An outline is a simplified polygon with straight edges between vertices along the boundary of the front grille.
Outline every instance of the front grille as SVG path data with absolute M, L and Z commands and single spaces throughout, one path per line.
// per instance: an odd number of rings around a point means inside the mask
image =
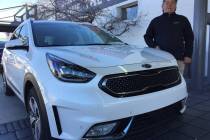
M 179 73 L 178 67 L 172 66 L 174 67 L 168 67 L 156 69 L 147 70 L 134 72 L 110 75 L 103 77 L 101 81 L 99 83 L 99 87 L 105 92 L 115 97 L 125 97 L 132 96 L 141 95 L 166 89 L 177 85 L 181 83 L 181 77 Z

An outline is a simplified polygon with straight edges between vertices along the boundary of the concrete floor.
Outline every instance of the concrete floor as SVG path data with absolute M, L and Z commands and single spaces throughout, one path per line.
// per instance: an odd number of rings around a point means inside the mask
M 2 78 L 0 74 L 0 124 L 6 123 L 14 121 L 19 120 L 26 118 L 26 113 L 24 105 L 16 96 L 6 97 L 8 96 L 3 95 L 2 90 Z

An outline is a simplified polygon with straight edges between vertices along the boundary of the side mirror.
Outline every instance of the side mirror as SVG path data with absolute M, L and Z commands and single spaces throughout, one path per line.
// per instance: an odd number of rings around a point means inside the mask
M 23 39 L 16 39 L 8 41 L 5 45 L 5 48 L 9 49 L 13 49 L 14 50 L 19 49 L 28 50 L 29 46 L 28 45 L 28 38 L 27 37 Z
M 27 36 L 26 36 L 21 39 L 24 41 L 22 41 L 24 45 L 25 46 L 29 46 L 29 40 Z

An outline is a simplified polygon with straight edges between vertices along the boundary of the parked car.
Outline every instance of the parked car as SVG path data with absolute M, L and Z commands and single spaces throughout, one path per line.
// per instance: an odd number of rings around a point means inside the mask
M 13 91 L 24 103 L 28 112 L 33 133 L 35 140 L 48 140 L 52 137 L 58 139 L 74 140 L 85 139 L 112 139 L 123 138 L 128 132 L 130 127 L 133 125 L 135 117 L 145 113 L 152 112 L 170 106 L 177 105 L 176 112 L 184 113 L 186 107 L 185 103 L 188 96 L 185 81 L 179 72 L 176 61 L 172 55 L 163 51 L 150 48 L 139 48 L 139 46 L 128 45 L 109 33 L 93 25 L 85 23 L 80 23 L 56 21 L 39 21 L 27 20 L 20 25 L 15 31 L 10 40 L 6 43 L 2 58 L 3 72 L 3 87 L 5 95 L 11 95 Z
M 0 62 L 1 64 L 1 60 L 3 51 L 5 45 L 5 41 L 0 41 Z

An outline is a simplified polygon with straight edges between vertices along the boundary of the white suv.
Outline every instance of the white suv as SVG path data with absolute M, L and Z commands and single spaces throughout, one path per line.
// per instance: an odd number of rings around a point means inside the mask
M 129 128 L 133 125 L 135 117 L 150 112 L 176 104 L 180 105 L 176 111 L 184 112 L 186 106 L 185 102 L 188 95 L 185 81 L 178 71 L 177 63 L 173 56 L 165 52 L 159 50 L 148 48 L 141 48 L 124 43 L 116 37 L 97 27 L 86 23 L 78 23 L 55 21 L 37 21 L 27 20 L 20 25 L 15 31 L 10 40 L 6 43 L 2 59 L 3 72 L 4 94 L 11 95 L 13 91 L 24 103 L 28 112 L 35 140 L 47 140 L 52 138 L 72 140 L 85 139 L 109 139 L 122 138 L 129 132 Z

